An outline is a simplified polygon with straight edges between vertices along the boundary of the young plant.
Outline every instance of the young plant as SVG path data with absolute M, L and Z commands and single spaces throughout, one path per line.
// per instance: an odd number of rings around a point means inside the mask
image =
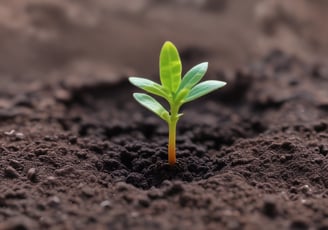
M 196 65 L 181 78 L 182 70 L 182 66 L 179 54 L 173 43 L 166 41 L 161 50 L 159 64 L 161 85 L 145 78 L 135 77 L 130 77 L 129 80 L 132 84 L 144 90 L 149 93 L 156 95 L 165 99 L 168 103 L 170 108 L 169 112 L 157 101 L 152 97 L 143 93 L 134 93 L 133 96 L 140 104 L 156 114 L 165 121 L 166 121 L 169 127 L 168 150 L 168 161 L 170 165 L 174 165 L 176 162 L 176 128 L 178 120 L 183 114 L 178 112 L 181 106 L 186 103 L 201 97 L 227 84 L 221 81 L 211 80 L 196 84 L 202 79 L 206 72 L 209 64 L 206 62 Z

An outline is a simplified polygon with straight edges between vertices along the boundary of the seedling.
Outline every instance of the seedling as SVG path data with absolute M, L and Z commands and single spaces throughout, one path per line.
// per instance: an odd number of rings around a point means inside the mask
M 156 114 L 165 121 L 166 121 L 169 127 L 168 150 L 168 161 L 170 165 L 174 165 L 176 162 L 176 128 L 178 120 L 183 114 L 178 112 L 181 106 L 186 103 L 201 97 L 219 88 L 223 87 L 227 83 L 215 80 L 210 80 L 197 84 L 202 79 L 206 72 L 209 64 L 205 62 L 197 65 L 187 72 L 181 80 L 182 66 L 179 54 L 177 49 L 172 42 L 166 41 L 161 50 L 159 64 L 161 85 L 145 78 L 135 77 L 130 77 L 129 80 L 132 84 L 144 90 L 149 93 L 162 97 L 168 102 L 170 108 L 169 113 L 155 98 L 143 93 L 134 93 L 133 96 L 140 104 Z

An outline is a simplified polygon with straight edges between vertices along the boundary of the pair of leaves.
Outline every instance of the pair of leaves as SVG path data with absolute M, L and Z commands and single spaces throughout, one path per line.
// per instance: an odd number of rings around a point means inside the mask
M 181 79 L 182 66 L 178 51 L 172 42 L 165 42 L 161 50 L 160 57 L 160 75 L 161 85 L 148 79 L 136 77 L 130 77 L 129 80 L 132 84 L 148 92 L 164 98 L 172 105 L 178 107 L 187 102 L 189 102 L 201 97 L 217 89 L 222 87 L 226 84 L 225 82 L 212 80 L 203 82 L 197 85 L 198 82 L 202 79 L 206 72 L 209 64 L 205 62 L 197 65 L 187 72 L 183 78 Z M 165 120 L 169 122 L 170 115 L 164 107 L 152 97 L 146 94 L 140 93 L 134 93 L 134 98 L 141 104 Z

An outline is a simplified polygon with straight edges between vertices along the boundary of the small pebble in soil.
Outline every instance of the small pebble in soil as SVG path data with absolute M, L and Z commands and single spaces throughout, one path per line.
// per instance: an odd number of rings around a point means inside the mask
M 65 166 L 59 169 L 55 170 L 55 174 L 58 176 L 64 176 L 68 175 L 72 173 L 74 173 L 75 170 L 74 169 L 72 166 Z
M 30 168 L 27 173 L 27 177 L 30 181 L 35 182 L 36 182 L 37 176 L 37 172 L 36 168 Z
M 52 207 L 56 207 L 60 205 L 60 201 L 59 197 L 55 196 L 53 196 L 49 198 L 49 200 L 48 205 Z
M 19 177 L 19 173 L 14 168 L 10 166 L 8 166 L 4 171 L 5 177 L 10 178 L 17 178 Z
M 68 102 L 72 99 L 72 95 L 71 94 L 68 90 L 62 89 L 57 89 L 56 91 L 55 89 L 54 95 L 56 100 L 60 102 Z
M 86 198 L 90 198 L 94 196 L 94 190 L 92 188 L 88 187 L 82 187 L 81 191 L 81 195 Z
M 310 202 L 309 201 L 305 199 L 301 199 L 300 202 L 305 205 L 308 206 L 310 205 Z
M 309 185 L 304 185 L 299 188 L 299 189 L 303 194 L 307 195 L 311 195 L 312 194 L 312 190 Z
M 59 183 L 58 179 L 56 177 L 52 176 L 48 176 L 44 182 L 42 183 L 49 185 L 58 185 Z
M 25 135 L 23 133 L 19 132 L 18 132 L 15 134 L 16 140 L 20 140 L 24 139 Z
M 112 202 L 108 200 L 105 200 L 101 202 L 100 205 L 102 208 L 110 209 L 112 206 Z
M 47 181 L 56 181 L 56 177 L 53 176 L 49 176 L 45 179 L 47 179 Z
M 4 132 L 5 135 L 10 136 L 14 135 L 15 131 L 16 130 L 12 130 Z

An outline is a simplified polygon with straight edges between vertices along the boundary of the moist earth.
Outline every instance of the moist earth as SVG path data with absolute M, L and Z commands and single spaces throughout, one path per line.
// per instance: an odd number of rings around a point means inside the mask
M 211 73 L 207 78 L 228 81 L 228 86 L 182 108 L 184 115 L 178 123 L 177 152 L 178 163 L 173 167 L 167 164 L 167 127 L 165 123 L 135 102 L 131 95 L 136 89 L 129 84 L 126 77 L 115 83 L 96 81 L 86 84 L 68 84 L 61 82 L 54 84 L 41 83 L 35 88 L 13 97 L 5 97 L 1 100 L 0 121 L 2 131 L 0 135 L 1 172 L 0 201 L 0 229 L 225 229 L 327 229 L 328 181 L 328 71 L 324 66 L 308 64 L 297 58 L 275 50 L 260 61 L 236 71 Z

